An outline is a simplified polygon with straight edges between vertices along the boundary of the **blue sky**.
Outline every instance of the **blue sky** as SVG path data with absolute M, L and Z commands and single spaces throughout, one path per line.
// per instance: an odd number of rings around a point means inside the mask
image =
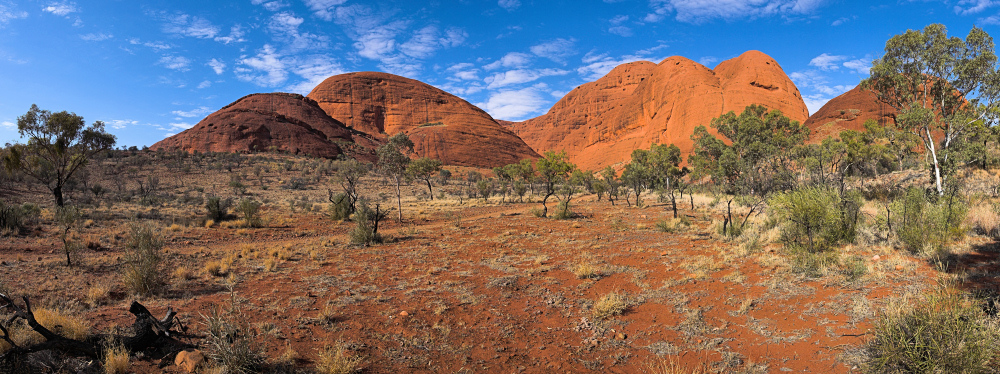
M 659 61 L 673 55 L 685 56 L 709 67 L 754 48 L 775 58 L 800 89 L 811 112 L 865 78 L 872 59 L 878 57 L 891 36 L 932 23 L 944 23 L 952 35 L 964 36 L 974 24 L 1000 37 L 1000 1 L 982 0 L 921 1 L 753 0 L 459 0 L 415 1 L 346 0 L 126 1 L 121 0 L 69 1 L 0 0 L 0 144 L 17 141 L 16 121 L 34 102 L 44 109 L 73 111 L 89 121 L 103 120 L 122 145 L 148 145 L 192 126 L 208 114 L 247 94 L 259 92 L 307 92 L 328 76 L 353 71 L 383 71 L 421 80 L 462 97 L 500 119 L 521 120 L 540 115 L 572 88 L 598 78 L 619 64 L 637 60 Z

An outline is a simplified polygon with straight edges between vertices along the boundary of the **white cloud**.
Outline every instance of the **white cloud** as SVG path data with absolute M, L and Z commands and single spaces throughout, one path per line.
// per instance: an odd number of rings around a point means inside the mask
M 137 38 L 131 38 L 127 41 L 133 45 L 140 45 L 148 47 L 154 49 L 158 51 L 170 49 L 173 47 L 168 44 L 160 42 L 144 42 Z
M 536 114 L 549 105 L 549 101 L 545 99 L 544 91 L 548 91 L 546 85 L 541 83 L 533 86 L 518 90 L 505 90 L 491 94 L 489 99 L 485 102 L 475 104 L 485 110 L 494 118 L 515 121 L 523 120 L 531 117 Z
M 650 0 L 649 5 L 652 11 L 643 19 L 647 22 L 658 22 L 663 20 L 673 13 L 678 21 L 693 23 L 699 23 L 715 19 L 732 20 L 742 18 L 757 18 L 776 15 L 780 15 L 786 17 L 811 13 L 828 0 Z
M 4 122 L 0 122 L 0 127 L 3 127 L 12 129 L 16 128 L 16 124 L 14 122 L 6 121 L 2 121 Z
M 956 14 L 965 15 L 978 13 L 984 10 L 997 5 L 1000 4 L 1000 2 L 989 0 L 960 0 L 957 5 L 953 8 Z
M 182 131 L 188 129 L 189 129 L 195 125 L 193 124 L 183 122 L 181 123 L 169 123 L 170 128 L 166 131 Z
M 847 60 L 847 56 L 836 55 L 832 55 L 824 53 L 814 58 L 809 62 L 809 66 L 813 66 L 825 71 L 835 70 L 839 69 L 840 60 L 841 61 Z
M 229 36 L 222 37 L 224 36 L 218 36 L 214 38 L 215 41 L 220 42 L 224 44 L 228 44 L 236 42 L 244 42 L 247 40 L 242 37 L 246 34 L 245 33 L 240 25 L 236 25 L 231 27 Z
M 436 26 L 431 25 L 423 28 L 414 33 L 412 37 L 406 42 L 399 46 L 399 50 L 403 53 L 409 56 L 422 59 L 432 56 L 436 51 L 439 45 L 438 34 L 438 30 Z
M 124 129 L 129 126 L 139 125 L 139 122 L 134 120 L 110 120 L 108 121 L 104 121 L 106 125 L 112 129 L 116 130 L 120 130 Z
M 803 95 L 803 100 L 806 105 L 810 115 L 814 114 L 822 108 L 831 98 L 831 97 L 820 94 L 816 94 L 812 95 Z
M 446 48 L 457 47 L 461 45 L 465 42 L 468 37 L 468 33 L 462 29 L 453 27 L 446 30 L 444 36 L 440 40 L 441 45 Z
M 51 13 L 59 16 L 65 16 L 79 11 L 75 3 L 71 2 L 53 2 L 46 6 L 41 9 L 45 12 Z
M 167 22 L 163 27 L 163 31 L 168 33 L 177 35 L 205 39 L 210 38 L 214 38 L 219 34 L 220 29 L 204 18 L 196 16 L 192 16 L 187 14 L 179 14 L 172 16 L 167 16 Z
M 533 56 L 529 54 L 517 52 L 511 52 L 495 62 L 485 65 L 483 68 L 487 70 L 495 70 L 501 68 L 522 68 L 528 66 L 532 60 Z
M 577 73 L 586 80 L 594 81 L 602 77 L 618 66 L 624 64 L 632 62 L 648 60 L 651 59 L 645 56 L 651 53 L 650 50 L 658 50 L 662 48 L 654 48 L 649 50 L 639 51 L 634 55 L 621 56 L 617 58 L 610 57 L 606 54 L 597 54 L 594 52 L 589 52 L 583 57 L 582 61 L 585 65 L 577 68 Z
M 499 6 L 509 11 L 512 11 L 518 8 L 521 4 L 520 0 L 499 0 L 498 3 Z
M 79 35 L 81 39 L 87 41 L 102 41 L 114 38 L 112 34 L 98 33 L 90 33 L 86 34 Z
M 262 5 L 266 9 L 273 12 L 281 9 L 290 5 L 282 1 L 277 1 L 255 0 L 250 1 L 255 5 Z
M 619 25 L 623 23 L 628 21 L 630 17 L 626 15 L 618 15 L 609 20 L 610 23 L 615 25 Z
M 282 12 L 274 15 L 268 25 L 269 30 L 276 35 L 277 39 L 286 42 L 291 50 L 296 51 L 311 49 L 318 49 L 325 48 L 328 44 L 329 39 L 325 36 L 318 35 L 310 33 L 301 33 L 298 28 L 305 20 L 295 16 L 290 12 Z
M 273 87 L 284 83 L 288 77 L 287 66 L 280 56 L 271 45 L 265 44 L 263 48 L 253 57 L 242 56 L 237 64 L 241 65 L 234 70 L 238 79 L 265 87 Z
M 630 37 L 634 35 L 631 28 L 624 26 L 613 26 L 608 29 L 609 33 L 625 37 Z
M 709 67 L 715 64 L 718 60 L 716 57 L 712 56 L 706 56 L 699 59 L 699 64 L 703 65 L 704 66 Z
M 458 64 L 455 64 L 445 70 L 452 73 L 455 78 L 449 78 L 450 80 L 465 81 L 471 81 L 480 79 L 478 75 L 479 71 L 478 69 L 474 68 L 474 64 L 470 63 L 462 63 Z
M 321 55 L 316 55 L 296 63 L 296 67 L 292 69 L 293 72 L 303 78 L 304 80 L 287 88 L 288 91 L 305 95 L 312 91 L 315 87 L 328 77 L 345 73 L 346 71 L 339 63 L 329 56 Z
M 559 38 L 554 40 L 543 43 L 530 47 L 530 51 L 535 55 L 546 58 L 559 63 L 564 63 L 565 58 L 576 54 L 575 47 L 575 40 Z
M 488 89 L 493 89 L 507 86 L 532 82 L 541 78 L 549 76 L 557 76 L 569 74 L 570 72 L 566 70 L 556 69 L 539 69 L 535 70 L 529 69 L 519 69 L 504 72 L 496 73 L 485 79 Z
M 181 56 L 164 56 L 159 60 L 159 64 L 169 69 L 181 71 L 189 71 L 190 60 L 188 58 Z
M 19 11 L 15 9 L 10 8 L 10 6 L 4 3 L 0 2 L 0 28 L 7 24 L 11 20 L 25 18 L 29 15 L 24 11 Z
M 859 74 L 868 75 L 870 74 L 871 64 L 871 58 L 862 58 L 844 62 L 843 66 L 854 71 Z
M 197 87 L 198 89 L 202 89 L 209 88 L 212 84 L 212 82 L 208 80 L 204 80 L 206 81 L 202 81 Z
M 223 74 L 227 65 L 225 63 L 218 59 L 213 58 L 206 64 L 211 67 L 216 74 L 219 75 Z
M 348 0 L 304 0 L 305 4 L 313 11 L 316 16 L 328 21 L 332 20 L 337 6 L 344 4 Z
M 211 109 L 205 106 L 200 107 L 189 111 L 184 111 L 178 110 L 170 112 L 176 116 L 187 118 L 197 117 L 201 117 L 211 112 Z
M 850 21 L 850 19 L 845 17 L 843 17 L 836 20 L 831 23 L 832 26 L 839 26 L 845 23 Z

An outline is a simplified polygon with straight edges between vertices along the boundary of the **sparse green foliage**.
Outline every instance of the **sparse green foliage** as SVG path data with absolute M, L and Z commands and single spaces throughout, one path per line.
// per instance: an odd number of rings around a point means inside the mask
M 164 244 L 159 233 L 152 224 L 132 221 L 128 225 L 129 235 L 126 242 L 126 250 L 123 258 L 124 262 L 121 275 L 122 282 L 126 289 L 133 294 L 146 296 L 153 293 L 160 289 L 164 283 L 163 271 L 160 267 L 161 259 L 160 252 Z
M 394 181 L 397 200 L 398 221 L 402 222 L 401 189 L 401 184 L 406 175 L 407 167 L 410 162 L 409 154 L 413 152 L 414 143 L 403 133 L 399 133 L 390 137 L 387 143 L 379 147 L 376 151 L 378 158 L 378 167 L 380 172 Z
M 244 222 L 249 227 L 261 227 L 263 223 L 259 212 L 262 205 L 260 202 L 250 198 L 245 198 L 239 202 L 234 210 L 240 215 Z
M 368 245 L 382 243 L 384 239 L 378 231 L 380 222 L 385 218 L 390 210 L 383 210 L 380 204 L 374 203 L 374 210 L 366 200 L 359 200 L 358 210 L 355 213 L 356 226 L 350 233 L 351 242 L 355 244 L 364 245 Z
M 72 266 L 72 259 L 77 253 L 79 249 L 79 244 L 71 238 L 70 233 L 76 226 L 80 218 L 81 214 L 79 208 L 75 206 L 59 206 L 56 210 L 55 219 L 61 229 L 60 234 L 60 238 L 63 243 L 63 247 L 66 258 L 66 262 L 67 266 Z
M 331 203 L 328 209 L 328 214 L 331 219 L 339 221 L 342 220 L 348 220 L 354 212 L 353 208 L 351 204 L 351 199 L 347 193 L 338 193 L 334 195 L 332 191 L 328 191 L 329 193 L 328 199 Z
M 948 177 L 962 161 L 970 159 L 960 150 L 966 144 L 965 138 L 979 121 L 996 123 L 1000 103 L 1000 76 L 992 38 L 981 28 L 973 27 L 965 39 L 948 36 L 946 26 L 932 23 L 921 30 L 911 30 L 893 37 L 886 42 L 884 55 L 873 62 L 871 77 L 862 82 L 862 87 L 875 93 L 882 102 L 899 112 L 895 122 L 898 129 L 909 133 L 918 138 L 929 156 L 936 193 L 943 195 Z
M 86 128 L 83 117 L 65 111 L 56 113 L 39 109 L 34 103 L 25 115 L 18 117 L 17 123 L 19 135 L 28 138 L 26 144 L 13 144 L 3 156 L 4 167 L 9 171 L 19 171 L 43 184 L 52 192 L 57 206 L 64 206 L 63 189 L 77 171 L 87 164 L 88 160 L 98 153 L 112 148 L 116 141 L 115 136 L 105 132 L 103 123 L 98 121 Z
M 799 189 L 787 192 L 774 196 L 771 201 L 778 220 L 786 223 L 783 227 L 783 239 L 788 245 L 802 247 L 811 252 L 819 252 L 844 242 L 853 242 L 861 219 L 860 215 L 861 199 L 856 193 L 842 196 L 836 191 L 825 187 L 804 187 Z
M 967 206 L 954 196 L 945 196 L 930 202 L 923 190 L 911 187 L 894 203 L 897 219 L 893 225 L 896 234 L 906 249 L 913 253 L 921 253 L 928 250 L 934 252 L 943 250 L 950 241 L 961 234 L 961 224 L 967 212 Z
M 557 186 L 568 178 L 572 172 L 577 167 L 568 161 L 568 157 L 564 151 L 559 152 L 549 151 L 545 153 L 543 158 L 537 160 L 535 169 L 537 172 L 536 180 L 542 184 L 543 191 L 545 194 L 542 201 L 543 207 L 542 216 L 547 218 L 547 200 L 552 196 L 557 193 Z
M 229 215 L 229 209 L 232 204 L 232 200 L 228 198 L 224 199 L 216 196 L 209 196 L 206 202 L 206 208 L 208 212 L 208 218 L 218 222 L 225 220 Z
M 406 174 L 412 179 L 424 181 L 428 187 L 430 199 L 433 200 L 433 191 L 431 181 L 436 173 L 440 173 L 441 169 L 443 163 L 439 160 L 426 157 L 421 157 L 410 162 L 406 168 Z
M 933 292 L 921 300 L 905 299 L 890 305 L 875 322 L 872 336 L 865 346 L 866 360 L 862 370 L 867 373 L 996 373 L 1000 358 L 1000 326 L 996 320 L 985 315 L 978 304 L 963 297 L 953 290 L 944 289 Z
M 349 198 L 346 202 L 349 206 L 349 211 L 348 216 L 355 211 L 359 195 L 357 189 L 361 182 L 361 178 L 368 174 L 372 168 L 372 164 L 352 159 L 336 161 L 333 180 L 341 185 L 343 192 Z M 333 192 L 328 190 L 330 199 L 334 196 Z M 331 200 L 332 204 L 335 201 Z

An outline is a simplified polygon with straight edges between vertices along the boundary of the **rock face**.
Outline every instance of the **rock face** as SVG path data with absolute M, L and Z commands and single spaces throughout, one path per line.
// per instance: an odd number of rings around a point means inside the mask
M 841 131 L 846 130 L 865 131 L 864 123 L 871 118 L 882 124 L 894 123 L 896 112 L 892 107 L 880 103 L 873 92 L 862 90 L 859 86 L 829 101 L 804 123 L 811 131 L 810 142 L 820 142 L 829 136 L 837 137 Z
M 657 64 L 649 62 L 636 62 L 618 66 L 599 80 L 579 86 L 568 94 L 543 116 L 513 124 L 516 133 L 536 151 L 565 150 L 572 161 L 582 168 L 592 170 L 628 162 L 633 149 L 647 149 L 653 143 L 677 145 L 685 155 L 693 151 L 693 142 L 690 138 L 694 128 L 701 125 L 708 127 L 712 119 L 730 111 L 740 112 L 749 104 L 761 104 L 771 109 L 778 109 L 791 119 L 802 122 L 808 118 L 808 112 L 798 90 L 774 59 L 758 51 L 749 51 L 736 58 L 722 62 L 713 70 L 683 57 L 670 57 Z
M 353 155 L 370 155 L 373 142 L 356 138 L 344 124 L 329 117 L 315 101 L 301 95 L 281 93 L 249 94 L 205 118 L 193 127 L 153 145 L 152 149 L 158 149 L 209 152 L 247 152 L 275 150 L 296 154 L 306 154 L 319 157 L 333 158 L 347 151 Z
M 437 158 L 447 165 L 482 167 L 495 167 L 517 162 L 525 158 L 537 158 L 538 154 L 510 130 L 500 124 L 484 111 L 462 99 L 422 82 L 386 73 L 361 72 L 334 76 L 326 79 L 309 94 L 329 116 L 338 120 L 353 129 L 383 140 L 389 136 L 399 133 L 406 133 L 413 142 L 418 156 Z

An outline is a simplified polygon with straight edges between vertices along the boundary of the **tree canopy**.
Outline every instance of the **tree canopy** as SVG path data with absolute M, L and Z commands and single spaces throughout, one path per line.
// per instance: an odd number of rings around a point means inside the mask
M 103 121 L 97 121 L 86 127 L 83 117 L 67 111 L 53 113 L 47 110 L 42 110 L 33 104 L 27 113 L 17 119 L 18 132 L 22 138 L 27 138 L 27 143 L 10 145 L 3 156 L 3 164 L 8 171 L 19 171 L 45 185 L 53 194 L 57 206 L 62 207 L 64 204 L 63 187 L 96 153 L 113 148 L 116 142 L 116 136 L 105 132 Z

